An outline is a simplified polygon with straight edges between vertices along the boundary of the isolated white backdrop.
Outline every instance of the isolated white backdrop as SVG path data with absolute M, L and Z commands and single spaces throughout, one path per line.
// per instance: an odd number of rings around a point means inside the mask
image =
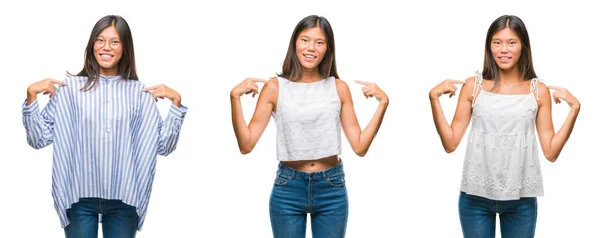
M 95 21 L 108 14 L 125 16 L 133 32 L 139 79 L 148 85 L 164 83 L 180 92 L 185 105 L 190 108 L 183 126 L 177 150 L 167 158 L 159 157 L 153 192 L 145 225 L 137 237 L 271 237 L 268 202 L 277 164 L 275 157 L 275 124 L 271 122 L 253 152 L 243 157 L 238 151 L 230 120 L 229 90 L 246 77 L 271 77 L 280 72 L 293 28 L 304 16 L 316 14 L 328 17 L 336 37 L 338 73 L 350 86 L 360 124 L 364 127 L 368 123 L 377 104 L 374 99 L 365 100 L 355 80 L 375 81 L 390 96 L 390 104 L 382 126 L 368 154 L 363 158 L 354 155 L 346 140 L 343 140 L 343 153 L 350 203 L 347 237 L 461 237 L 457 206 L 464 150 L 464 142 L 450 156 L 444 152 L 432 122 L 427 92 L 444 78 L 465 79 L 482 67 L 485 34 L 492 21 L 502 14 L 515 14 L 523 19 L 529 30 L 537 74 L 548 84 L 567 87 L 584 105 L 573 133 L 556 164 L 542 161 L 546 197 L 540 198 L 536 237 L 597 237 L 600 209 L 595 202 L 599 197 L 599 157 L 597 151 L 600 118 L 594 113 L 600 105 L 598 97 L 599 16 L 590 5 L 571 0 L 559 4 L 522 1 L 413 1 L 409 4 L 374 1 L 355 3 L 344 1 L 220 1 L 192 4 L 185 1 L 169 1 L 136 3 L 123 1 L 15 1 L 1 4 L 0 71 L 3 77 L 3 114 L 0 125 L 3 157 L 0 161 L 0 237 L 64 237 L 51 198 L 51 146 L 37 151 L 27 145 L 21 119 L 21 108 L 27 85 L 47 77 L 63 79 L 66 70 L 75 73 L 81 70 L 86 43 Z M 568 111 L 566 103 L 554 107 L 553 116 L 557 131 Z M 243 97 L 245 119 L 250 120 L 257 99 Z M 457 98 L 442 100 L 447 119 L 452 119 Z M 168 111 L 169 103 L 161 100 L 158 105 L 163 115 Z M 39 100 L 45 105 L 47 97 Z

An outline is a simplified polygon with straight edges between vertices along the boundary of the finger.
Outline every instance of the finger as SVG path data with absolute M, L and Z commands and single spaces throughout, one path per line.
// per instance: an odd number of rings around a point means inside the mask
M 262 83 L 266 83 L 267 81 L 267 80 L 255 78 L 250 79 L 255 83 L 259 82 Z
M 453 92 L 451 92 L 449 96 L 449 98 L 451 98 L 456 94 Z
M 366 85 L 372 84 L 372 82 L 363 81 L 359 80 L 355 80 L 355 82 L 359 84 L 367 86 Z
M 50 92 L 47 92 L 47 91 L 42 94 L 45 95 L 50 94 Z
M 556 94 L 552 94 L 554 102 L 557 104 L 560 103 L 560 99 Z
M 465 81 L 459 80 L 449 80 L 449 82 L 451 82 L 453 84 L 465 84 Z
M 145 92 L 149 91 L 154 90 L 160 87 L 160 85 L 153 85 L 155 86 L 148 87 L 143 89 L 144 93 Z
M 57 80 L 51 79 L 51 82 L 54 84 L 58 84 L 64 86 L 68 85 L 65 83 L 67 82 Z
M 548 85 L 547 88 L 554 90 L 561 90 L 562 88 L 561 87 L 553 86 Z

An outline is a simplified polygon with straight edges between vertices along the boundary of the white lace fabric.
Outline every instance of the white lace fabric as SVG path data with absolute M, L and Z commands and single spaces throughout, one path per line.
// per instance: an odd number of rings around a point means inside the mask
M 535 122 L 537 114 L 538 86 L 539 80 L 536 78 L 531 80 L 531 94 L 513 95 L 497 94 L 485 91 L 481 89 L 482 77 L 478 71 L 473 93 L 473 111 L 471 119 L 471 129 L 467 141 L 467 149 L 464 162 L 461 189 L 465 193 L 483 197 L 494 200 L 515 200 L 521 197 L 536 197 L 543 196 L 543 186 L 535 129 Z
M 277 159 L 280 161 L 289 161 L 312 160 L 341 154 L 341 125 L 340 121 L 341 103 L 338 96 L 334 77 L 330 77 L 313 83 L 299 83 L 290 81 L 284 78 L 278 77 L 279 87 L 279 93 L 276 111 L 272 115 L 276 123 L 277 131 L 276 139 L 277 145 Z

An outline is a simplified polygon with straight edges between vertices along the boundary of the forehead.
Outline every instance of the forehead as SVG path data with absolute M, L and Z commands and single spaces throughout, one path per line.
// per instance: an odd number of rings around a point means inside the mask
M 315 27 L 307 28 L 301 31 L 299 35 L 299 38 L 305 37 L 319 39 L 324 39 L 326 38 L 324 33 L 323 32 L 320 27 L 316 26 Z
M 100 31 L 100 32 L 98 36 L 100 37 L 109 38 L 119 38 L 119 36 L 118 32 L 114 26 L 110 26 Z
M 496 32 L 492 37 L 492 39 L 519 39 L 517 35 L 514 31 L 507 27 L 503 29 Z

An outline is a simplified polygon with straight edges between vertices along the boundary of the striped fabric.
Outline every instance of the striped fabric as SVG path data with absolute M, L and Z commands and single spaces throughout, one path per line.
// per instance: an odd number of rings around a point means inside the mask
M 62 227 L 66 227 L 70 222 L 65 211 L 81 198 L 90 197 L 109 199 L 120 199 L 125 203 L 136 207 L 139 216 L 138 231 L 142 228 L 150 196 L 155 170 L 157 154 L 165 156 L 175 150 L 180 130 L 187 108 L 183 105 L 179 108 L 172 106 L 164 122 L 150 93 L 141 91 L 146 86 L 135 80 L 121 80 L 119 76 L 109 77 L 102 76 L 96 87 L 86 92 L 80 91 L 88 77 L 68 77 L 65 81 L 68 86 L 59 86 L 55 94 L 40 113 L 37 100 L 28 106 L 23 104 L 23 122 L 27 135 L 27 141 L 32 147 L 38 149 L 54 143 L 53 157 L 52 190 L 55 207 L 60 218 Z

